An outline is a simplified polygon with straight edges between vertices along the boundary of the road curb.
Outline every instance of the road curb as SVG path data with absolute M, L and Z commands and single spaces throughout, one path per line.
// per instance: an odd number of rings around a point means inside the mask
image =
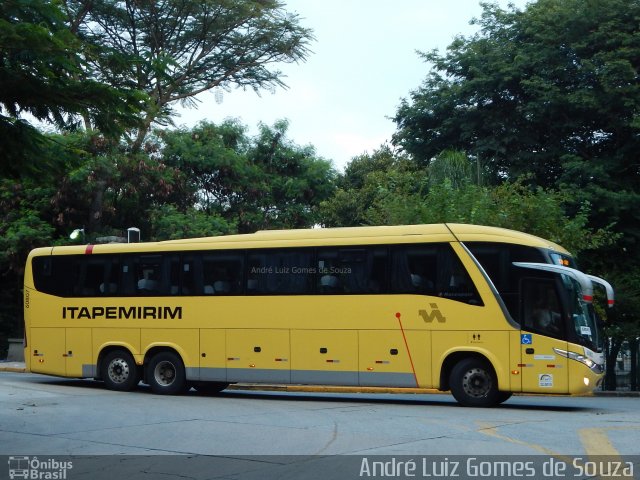
M 0 362 L 0 372 L 24 373 L 28 373 L 24 362 Z

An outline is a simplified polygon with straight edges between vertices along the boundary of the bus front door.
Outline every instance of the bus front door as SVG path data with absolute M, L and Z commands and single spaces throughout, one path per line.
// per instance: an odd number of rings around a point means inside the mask
M 523 278 L 521 282 L 521 317 L 523 321 L 521 335 L 521 353 L 522 391 L 536 393 L 568 393 L 568 363 L 567 358 L 557 354 L 556 349 L 567 351 L 567 344 L 564 323 L 562 319 L 564 314 L 562 304 L 558 295 L 556 281 L 551 278 Z

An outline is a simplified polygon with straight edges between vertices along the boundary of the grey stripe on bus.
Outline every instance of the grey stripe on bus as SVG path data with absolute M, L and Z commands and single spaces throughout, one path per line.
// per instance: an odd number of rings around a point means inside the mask
M 235 369 L 187 367 L 185 372 L 187 380 L 194 381 L 206 381 L 229 382 L 300 384 L 323 385 L 405 387 L 417 387 L 413 373 L 379 372 L 338 371 L 300 370 L 257 369 L 233 368 Z M 82 367 L 82 377 L 88 378 L 97 377 L 97 365 L 85 364 Z

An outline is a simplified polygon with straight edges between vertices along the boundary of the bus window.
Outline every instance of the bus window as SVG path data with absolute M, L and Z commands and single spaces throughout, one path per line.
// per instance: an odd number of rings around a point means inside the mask
M 483 305 L 480 297 L 469 275 L 457 256 L 448 245 L 406 245 L 393 248 L 391 258 L 391 284 L 393 293 L 417 294 L 437 296 L 476 305 Z
M 247 276 L 247 293 L 253 295 L 311 294 L 312 290 L 313 269 L 312 264 L 312 251 L 307 249 L 285 249 L 281 250 L 275 250 L 255 252 L 250 253 L 248 257 Z
M 120 294 L 120 276 L 122 268 L 119 258 L 114 257 L 110 263 L 108 260 L 105 264 L 106 271 L 104 281 L 100 284 L 99 289 L 100 295 L 112 296 Z
M 243 265 L 243 259 L 242 254 L 221 252 L 221 253 L 203 255 L 203 293 L 206 295 L 236 295 L 241 292 Z M 190 265 L 187 262 L 182 268 L 191 269 Z
M 162 257 L 158 255 L 157 255 L 139 257 L 135 263 L 136 290 L 139 295 L 160 295 L 163 290 L 162 265 L 163 267 Z
M 102 295 L 104 290 L 107 265 L 107 258 L 93 258 L 87 259 L 83 262 L 80 275 L 74 289 L 75 296 L 95 296 Z
M 520 283 L 522 303 L 522 318 L 524 321 L 523 329 L 559 339 L 565 338 L 562 317 L 562 311 L 561 302 L 558 296 L 555 281 L 551 279 L 535 278 L 523 278 Z
M 194 273 L 194 261 L 193 257 L 181 257 L 177 255 L 172 255 L 166 259 L 169 269 L 169 277 L 168 275 L 169 287 L 168 292 L 170 296 L 185 295 L 193 295 L 196 293 Z
M 393 249 L 391 257 L 391 277 L 392 291 L 395 293 L 416 293 L 428 295 L 435 295 L 437 282 L 437 247 L 433 246 L 400 246 Z
M 32 264 L 35 288 L 44 293 L 65 297 L 73 296 L 75 287 L 78 283 L 80 274 L 80 265 L 76 256 L 46 256 L 34 258 Z
M 320 294 L 334 294 L 338 293 L 357 294 L 382 293 L 386 288 L 386 261 L 387 257 L 386 248 L 382 247 L 359 247 L 355 248 L 328 248 L 319 250 L 317 260 L 317 289 Z

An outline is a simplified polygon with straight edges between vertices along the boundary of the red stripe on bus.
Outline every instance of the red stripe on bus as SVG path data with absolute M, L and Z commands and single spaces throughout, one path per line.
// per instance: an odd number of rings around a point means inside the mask
M 88 255 L 93 253 L 93 251 L 94 245 L 90 244 L 89 243 L 86 247 L 85 254 L 87 254 Z
M 417 377 L 414 365 L 408 344 L 401 320 L 401 313 L 397 312 L 395 316 L 398 320 L 401 331 L 403 338 L 408 354 L 414 377 L 416 383 L 416 387 L 418 387 L 419 386 Z

